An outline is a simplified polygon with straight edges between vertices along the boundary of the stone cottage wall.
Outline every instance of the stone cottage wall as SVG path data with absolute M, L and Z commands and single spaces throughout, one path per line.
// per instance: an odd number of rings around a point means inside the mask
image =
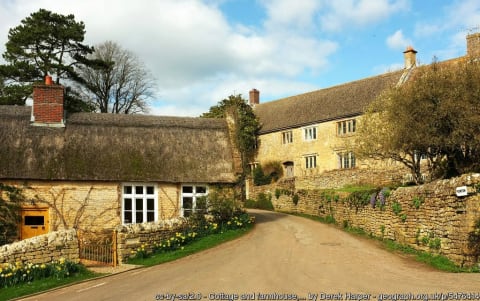
M 469 232 L 473 230 L 475 221 L 480 218 L 480 195 L 477 191 L 480 186 L 480 174 L 471 174 L 448 180 L 437 181 L 420 186 L 398 188 L 388 197 L 384 206 L 380 205 L 378 199 L 375 208 L 370 204 L 359 206 L 347 201 L 344 195 L 339 195 L 338 200 L 332 199 L 328 200 L 322 195 L 323 191 L 318 189 L 300 190 L 295 188 L 294 192 L 298 195 L 298 204 L 294 204 L 292 195 L 282 194 L 277 198 L 275 194 L 276 187 L 272 185 L 257 187 L 253 189 L 257 193 L 262 189 L 264 193 L 270 194 L 275 210 L 283 212 L 303 213 L 317 216 L 334 218 L 337 224 L 360 228 L 373 236 L 391 239 L 406 244 L 417 249 L 444 255 L 459 265 L 473 265 L 475 260 L 469 253 L 467 242 Z M 455 191 L 458 186 L 468 186 L 469 195 L 465 197 L 457 197 Z M 393 206 L 397 207 L 397 212 L 393 211 Z
M 152 251 L 152 247 L 155 243 L 159 243 L 168 238 L 174 236 L 176 232 L 182 232 L 186 226 L 186 220 L 179 218 L 177 219 L 173 219 L 156 223 L 152 223 L 134 224 L 119 226 L 116 228 L 117 232 L 117 250 L 118 262 L 125 262 L 134 253 L 132 253 L 143 245 L 148 253 Z
M 76 263 L 79 263 L 79 247 L 76 232 L 73 228 L 72 230 L 63 230 L 42 235 L 6 245 L 0 246 L 0 263 L 13 263 L 17 262 L 38 264 L 51 262 L 54 260 L 58 260 L 63 257 Z

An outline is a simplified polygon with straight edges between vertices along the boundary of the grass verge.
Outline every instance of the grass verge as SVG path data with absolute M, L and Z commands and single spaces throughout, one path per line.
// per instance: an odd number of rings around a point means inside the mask
M 103 275 L 101 274 L 95 273 L 82 266 L 79 272 L 67 278 L 59 279 L 52 277 L 34 281 L 33 282 L 0 289 L 0 301 L 9 300 L 20 297 L 40 292 L 46 291 L 50 289 L 69 284 L 97 277 Z
M 424 263 L 436 269 L 448 272 L 458 273 L 461 272 L 467 273 L 472 272 L 479 273 L 480 269 L 477 267 L 468 268 L 464 267 L 460 267 L 456 265 L 446 257 L 441 255 L 438 255 L 415 249 L 411 247 L 388 239 L 384 239 L 370 235 L 360 228 L 357 228 L 344 225 L 342 228 L 335 223 L 334 224 L 340 229 L 352 234 L 373 239 L 379 241 L 384 248 L 392 252 L 398 252 L 412 256 L 416 261 Z M 329 224 L 333 223 L 327 218 L 304 214 L 290 213 L 290 214 L 310 219 L 319 222 Z
M 171 261 L 214 247 L 225 242 L 233 240 L 242 236 L 250 231 L 254 227 L 253 223 L 247 226 L 239 229 L 223 231 L 223 232 L 202 237 L 183 247 L 183 249 L 179 249 L 174 251 L 154 254 L 146 258 L 133 258 L 128 260 L 128 264 L 134 264 L 138 265 L 151 266 Z

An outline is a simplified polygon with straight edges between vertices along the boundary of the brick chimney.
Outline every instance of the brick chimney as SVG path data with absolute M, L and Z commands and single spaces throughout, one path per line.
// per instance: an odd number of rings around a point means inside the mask
M 33 89 L 33 104 L 31 122 L 32 120 L 32 125 L 37 126 L 64 127 L 64 86 L 53 84 L 51 77 L 47 75 L 45 79 L 45 83 L 34 84 Z
M 416 55 L 417 51 L 414 50 L 412 46 L 408 46 L 406 50 L 402 53 L 404 53 L 404 57 L 405 69 L 409 69 L 416 66 Z
M 480 56 L 480 32 L 478 33 L 470 34 L 466 36 L 467 44 L 467 56 L 471 57 L 472 58 L 479 58 Z
M 258 104 L 259 104 L 260 100 L 260 94 L 259 90 L 255 89 L 253 89 L 249 91 L 249 103 L 252 107 Z

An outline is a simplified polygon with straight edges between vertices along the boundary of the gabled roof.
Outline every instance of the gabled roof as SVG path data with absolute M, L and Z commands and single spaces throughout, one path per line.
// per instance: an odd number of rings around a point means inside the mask
M 400 71 L 392 72 L 319 90 L 274 101 L 259 104 L 255 106 L 255 113 L 259 119 L 262 127 L 259 134 L 261 134 L 293 128 L 338 119 L 350 117 L 362 114 L 368 104 L 383 91 L 387 88 L 396 84 L 400 79 L 404 71 Z
M 30 125 L 31 107 L 0 106 L 0 179 L 107 181 L 142 181 L 206 183 L 233 183 L 236 179 L 234 169 L 232 150 L 226 121 L 222 119 L 167 117 L 139 115 L 124 115 L 89 113 L 76 113 L 67 118 L 65 128 L 42 127 Z

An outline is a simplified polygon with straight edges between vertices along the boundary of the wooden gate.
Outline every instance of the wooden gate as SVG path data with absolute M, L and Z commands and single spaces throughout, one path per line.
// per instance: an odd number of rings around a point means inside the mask
M 115 267 L 117 264 L 117 242 L 116 240 L 117 234 L 116 230 L 105 231 L 101 232 L 92 232 L 81 230 L 77 231 L 79 242 L 79 254 L 80 260 L 85 266 L 100 265 L 110 265 Z

